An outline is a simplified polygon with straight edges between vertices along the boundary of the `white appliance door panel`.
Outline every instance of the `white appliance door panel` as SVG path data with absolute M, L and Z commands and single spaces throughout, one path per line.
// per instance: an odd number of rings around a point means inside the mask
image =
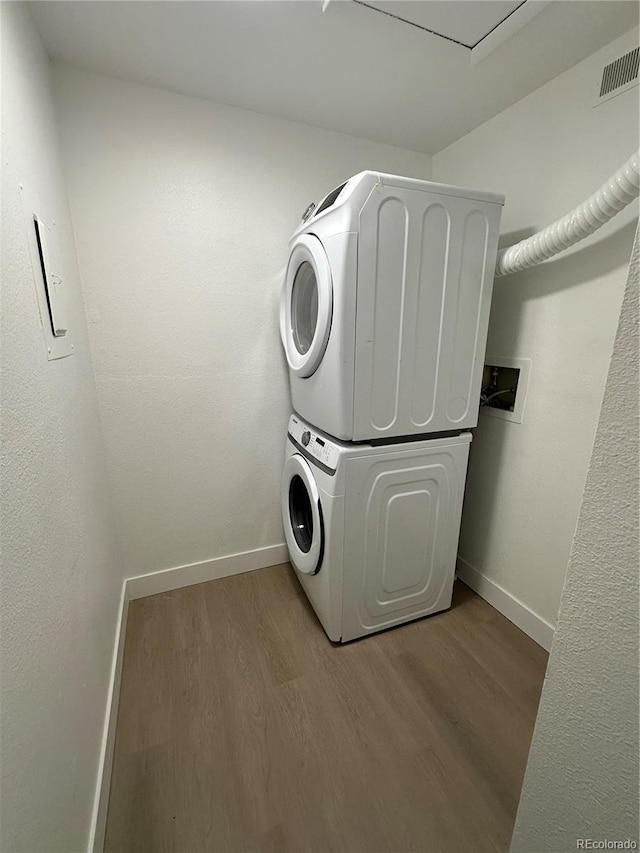
M 296 575 L 329 639 L 335 642 L 341 642 L 342 622 L 342 591 L 344 498 L 332 496 L 321 490 L 320 498 L 323 509 L 325 525 L 325 550 L 320 570 L 315 574 L 297 572 Z
M 294 409 L 303 419 L 336 438 L 351 440 L 353 436 L 353 399 L 355 344 L 357 261 L 357 233 L 344 233 L 324 238 L 322 244 L 330 265 L 333 285 L 333 311 L 330 331 L 325 351 L 317 368 L 312 375 L 304 377 L 289 371 L 292 403 Z
M 481 374 L 485 348 L 501 207 L 497 204 L 383 186 L 369 196 L 360 217 L 354 398 L 354 440 L 462 429 L 477 424 Z
M 312 235 L 302 235 L 295 242 L 291 249 L 280 306 L 280 333 L 289 368 L 293 374 L 304 377 L 312 376 L 322 360 L 330 333 L 333 307 L 333 287 L 329 262 L 320 241 Z
M 304 574 L 314 575 L 320 570 L 324 551 L 324 534 L 321 504 L 317 485 L 309 463 L 299 454 L 293 454 L 286 459 L 282 475 L 281 496 L 281 505 L 284 531 L 291 562 L 297 571 Z
M 451 602 L 469 445 L 466 441 L 458 445 L 376 458 L 369 456 L 347 460 L 343 624 L 343 640 L 348 640 L 412 619 L 448 608 Z

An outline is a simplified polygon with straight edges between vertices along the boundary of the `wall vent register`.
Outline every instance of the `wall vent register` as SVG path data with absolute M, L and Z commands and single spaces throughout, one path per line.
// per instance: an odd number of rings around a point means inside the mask
M 640 48 L 636 48 L 610 62 L 604 67 L 599 85 L 599 89 L 596 99 L 595 106 L 620 94 L 638 85 L 640 65 Z

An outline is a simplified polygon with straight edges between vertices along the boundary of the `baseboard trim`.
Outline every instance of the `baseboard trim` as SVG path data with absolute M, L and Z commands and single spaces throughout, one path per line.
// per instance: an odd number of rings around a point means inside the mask
M 101 746 L 95 795 L 88 847 L 89 853 L 103 853 L 105 838 L 106 822 L 112 770 L 118 709 L 125 643 L 129 600 L 126 579 L 122 585 L 118 618 L 117 622 L 103 733 Z
M 457 560 L 457 574 L 460 579 L 537 643 L 546 650 L 550 650 L 555 628 L 548 622 L 529 608 L 498 584 L 487 577 L 460 556 Z
M 285 562 L 289 559 L 286 544 L 272 546 L 172 568 L 129 578 L 127 582 L 128 595 L 131 600 L 229 576 L 259 569 Z
M 199 583 L 247 572 L 286 562 L 289 558 L 287 545 L 281 544 L 133 577 L 123 580 L 119 614 L 116 627 L 115 640 L 102 741 L 88 848 L 89 853 L 102 853 L 105 841 L 106 821 L 113 763 L 117 719 L 129 602 L 135 599 Z

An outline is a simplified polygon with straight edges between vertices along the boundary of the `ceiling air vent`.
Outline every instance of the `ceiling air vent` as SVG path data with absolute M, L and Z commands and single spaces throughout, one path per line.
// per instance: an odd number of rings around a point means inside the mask
M 640 57 L 640 48 L 637 47 L 624 55 L 606 65 L 603 71 L 596 105 L 617 95 L 629 89 L 638 84 Z

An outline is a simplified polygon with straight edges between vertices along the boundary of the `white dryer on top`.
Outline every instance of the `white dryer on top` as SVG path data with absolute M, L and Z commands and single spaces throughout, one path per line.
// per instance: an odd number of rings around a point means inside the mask
M 281 336 L 288 361 L 293 408 L 302 418 L 333 436 L 346 440 L 360 441 L 465 429 L 476 425 L 499 228 L 503 196 L 368 171 L 355 176 L 333 191 L 309 214 L 292 237 L 280 313 Z

